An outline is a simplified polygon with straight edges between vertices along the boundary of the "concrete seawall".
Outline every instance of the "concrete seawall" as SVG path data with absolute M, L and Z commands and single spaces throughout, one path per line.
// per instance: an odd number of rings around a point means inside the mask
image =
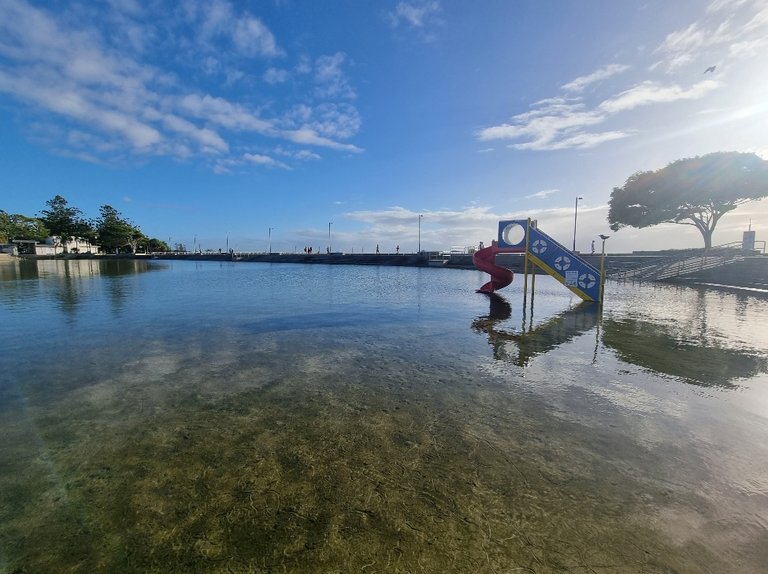
M 428 254 L 297 254 L 258 253 L 237 255 L 234 264 L 253 262 L 264 263 L 323 264 L 330 265 L 369 265 L 431 267 L 435 264 Z M 744 260 L 727 264 L 721 267 L 672 279 L 667 282 L 693 285 L 697 284 L 768 290 L 768 255 L 755 255 Z M 645 264 L 651 264 L 675 257 L 675 252 L 651 252 L 639 254 L 612 254 L 606 256 L 606 271 L 615 272 Z M 198 254 L 186 253 L 152 255 L 156 260 L 180 260 L 234 262 L 230 254 L 208 253 Z M 455 254 L 445 257 L 439 268 L 475 270 L 470 254 Z M 498 254 L 497 263 L 512 270 L 516 275 L 524 272 L 524 257 L 520 254 Z M 69 255 L 67 259 L 144 258 L 148 257 L 140 254 L 112 256 Z M 580 255 L 595 268 L 600 268 L 600 255 Z M 55 259 L 51 256 L 23 256 L 34 259 Z M 536 269 L 536 274 L 544 274 L 542 270 Z M 528 270 L 533 273 L 533 265 Z

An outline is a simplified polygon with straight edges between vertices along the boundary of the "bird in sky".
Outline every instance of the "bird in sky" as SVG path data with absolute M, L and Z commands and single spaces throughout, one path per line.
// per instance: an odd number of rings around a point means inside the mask
M 710 72 L 714 72 L 716 68 L 716 65 L 715 65 L 708 67 L 704 72 L 705 74 Z

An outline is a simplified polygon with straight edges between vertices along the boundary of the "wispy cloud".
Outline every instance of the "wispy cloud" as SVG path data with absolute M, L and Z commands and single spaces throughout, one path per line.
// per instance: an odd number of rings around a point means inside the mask
M 386 18 L 391 28 L 403 30 L 412 34 L 420 41 L 428 43 L 436 40 L 435 30 L 442 22 L 441 18 L 442 8 L 440 2 L 436 0 L 420 0 L 422 1 L 399 2 L 394 9 L 386 14 Z
M 279 69 L 271 67 L 265 72 L 263 76 L 264 80 L 269 84 L 273 85 L 283 83 L 290 79 L 290 74 L 287 70 Z
M 349 103 L 356 95 L 345 69 L 348 62 L 344 53 L 316 57 L 315 76 L 301 75 L 308 114 L 306 121 L 298 123 L 291 116 L 294 103 L 287 108 L 258 106 L 251 89 L 234 98 L 208 94 L 204 84 L 191 84 L 183 73 L 187 68 L 190 77 L 220 75 L 226 85 L 251 79 L 253 68 L 263 67 L 263 89 L 286 82 L 290 73 L 271 64 L 274 59 L 287 57 L 265 22 L 227 0 L 185 2 L 172 17 L 162 20 L 172 33 L 152 25 L 155 7 L 126 0 L 115 1 L 82 15 L 82 5 L 61 5 L 48 11 L 21 0 L 1 0 L 0 5 L 0 91 L 20 102 L 26 118 L 50 126 L 51 139 L 61 131 L 61 139 L 50 147 L 73 157 L 101 155 L 101 160 L 131 156 L 169 156 L 184 160 L 200 155 L 217 173 L 242 160 L 243 150 L 274 140 L 296 145 L 359 152 L 360 148 L 346 141 L 356 135 L 360 126 L 359 112 Z M 147 55 L 150 47 L 179 54 L 167 60 L 172 67 L 165 69 Z M 266 93 L 256 95 L 267 101 L 281 101 Z M 296 70 L 307 60 L 301 55 Z M 250 162 L 264 167 L 265 162 Z
M 707 67 L 713 63 L 712 58 L 723 54 L 722 49 L 728 50 L 731 56 L 740 56 L 748 53 L 757 54 L 760 48 L 768 48 L 768 4 L 763 0 L 715 0 L 707 8 L 701 18 L 687 26 L 670 32 L 656 49 L 654 53 L 659 59 L 651 65 L 651 69 L 661 69 L 672 74 L 687 65 L 705 63 Z
M 286 167 L 283 163 L 279 162 L 273 158 L 269 156 L 261 154 L 255 154 L 245 153 L 242 158 L 247 162 L 258 165 Z
M 270 30 L 257 18 L 247 15 L 236 21 L 232 36 L 234 45 L 244 54 L 250 56 L 279 56 L 282 52 L 277 46 L 275 38 Z
M 510 122 L 482 129 L 476 133 L 478 140 L 528 140 L 509 144 L 513 149 L 532 150 L 587 149 L 607 142 L 630 137 L 634 131 L 628 128 L 604 131 L 592 131 L 593 127 L 603 123 L 612 117 L 639 107 L 672 103 L 678 101 L 699 99 L 721 86 L 720 81 L 708 79 L 687 87 L 650 81 L 642 82 L 604 100 L 591 108 L 579 97 L 553 97 L 536 102 L 529 111 L 513 116 Z M 586 77 L 605 77 L 604 67 L 597 72 Z M 576 85 L 586 85 L 583 81 Z
M 488 230 L 495 228 L 500 216 L 487 207 L 475 206 L 454 210 L 449 209 L 416 211 L 397 206 L 381 210 L 354 211 L 343 214 L 344 218 L 367 225 L 364 235 L 367 239 L 393 245 L 416 240 L 419 220 L 419 214 L 423 216 L 421 220 L 421 234 L 424 244 L 441 245 L 445 247 L 452 245 L 477 245 L 479 241 L 489 241 Z
M 343 66 L 346 61 L 346 55 L 342 52 L 338 52 L 329 56 L 322 56 L 317 59 L 315 73 L 316 92 L 318 96 L 325 99 L 330 98 L 354 99 L 356 96 L 355 92 L 350 85 L 346 74 L 343 69 Z
M 562 89 L 568 92 L 582 92 L 588 85 L 604 80 L 629 69 L 629 65 L 611 64 L 598 69 L 587 75 L 579 77 L 563 85 Z
M 416 247 L 419 231 L 419 215 L 423 215 L 420 228 L 421 242 L 428 250 L 445 249 L 451 246 L 477 246 L 482 240 L 487 246 L 494 237 L 494 232 L 500 220 L 534 218 L 557 239 L 558 232 L 563 236 L 558 239 L 565 242 L 571 239 L 573 216 L 573 206 L 544 209 L 530 209 L 514 211 L 499 211 L 483 205 L 471 205 L 466 207 L 454 209 L 423 210 L 417 211 L 399 206 L 378 210 L 355 211 L 344 213 L 344 218 L 364 225 L 364 229 L 358 231 L 356 242 L 379 243 L 383 245 L 407 244 Z M 580 208 L 581 220 L 580 237 L 596 237 L 597 233 L 606 231 L 605 217 L 607 213 L 607 206 Z
M 378 243 L 383 251 L 394 251 L 396 245 L 401 245 L 401 252 L 415 251 L 419 243 L 425 250 L 440 250 L 455 246 L 477 246 L 480 241 L 488 245 L 495 236 L 498 220 L 536 218 L 541 229 L 565 245 L 570 245 L 573 238 L 574 211 L 572 202 L 565 206 L 542 209 L 528 201 L 525 209 L 506 211 L 475 205 L 454 209 L 416 210 L 395 206 L 379 210 L 355 211 L 344 213 L 340 217 L 356 223 L 357 231 L 339 235 L 340 248 L 345 249 L 344 245 L 365 246 L 371 252 Z M 682 247 L 699 247 L 700 241 L 698 234 L 686 235 L 684 227 L 671 224 L 665 228 L 655 228 L 644 230 L 623 230 L 618 233 L 610 232 L 607 224 L 608 206 L 604 204 L 592 205 L 579 204 L 579 222 L 576 247 L 587 253 L 593 240 L 598 241 L 599 234 L 608 233 L 611 237 L 607 248 L 612 252 L 629 252 L 641 245 L 648 249 L 666 249 L 672 243 Z M 725 216 L 723 234 L 719 236 L 723 241 L 739 239 L 742 233 L 745 215 L 740 209 L 738 214 Z M 747 214 L 755 222 L 763 221 L 768 211 L 768 200 L 746 204 Z M 318 238 L 327 237 L 327 230 L 317 229 L 306 235 Z M 724 234 L 729 217 L 738 220 L 730 234 Z M 423 215 L 419 229 L 419 215 Z
M 599 105 L 599 109 L 610 114 L 614 114 L 643 106 L 664 103 L 670 103 L 682 100 L 697 99 L 716 89 L 722 84 L 718 81 L 712 80 L 707 80 L 697 83 L 686 89 L 677 85 L 663 85 L 650 81 L 646 81 L 604 101 Z
M 511 140 L 524 139 L 528 141 L 510 144 L 511 148 L 523 150 L 554 150 L 572 148 L 589 148 L 604 142 L 627 137 L 629 133 L 618 131 L 592 132 L 586 129 L 606 120 L 606 113 L 596 109 L 589 110 L 584 103 L 577 99 L 550 98 L 536 103 L 532 110 L 512 117 L 511 122 L 479 130 L 477 136 L 480 141 L 495 140 Z
M 423 28 L 434 21 L 441 11 L 441 7 L 439 1 L 431 0 L 432 1 L 412 2 L 399 2 L 393 11 L 388 13 L 390 24 L 395 27 L 404 25 L 415 28 Z
M 525 196 L 526 199 L 538 198 L 539 199 L 544 199 L 553 194 L 559 193 L 560 189 L 551 189 L 547 190 L 544 190 Z
M 510 145 L 515 149 L 552 150 L 573 148 L 582 149 L 593 147 L 602 143 L 631 136 L 631 130 L 589 131 L 585 128 L 603 123 L 610 117 L 639 107 L 671 103 L 679 101 L 699 99 L 721 86 L 718 80 L 704 80 L 686 88 L 673 84 L 663 85 L 657 82 L 645 81 L 603 101 L 598 105 L 590 109 L 579 99 L 551 98 L 538 102 L 534 110 L 513 116 L 512 122 L 483 129 L 478 134 L 479 140 L 529 138 L 529 141 Z
M 631 117 L 628 113 L 636 109 L 667 106 L 676 102 L 703 100 L 725 86 L 724 79 L 711 75 L 701 79 L 704 70 L 725 58 L 753 58 L 757 64 L 761 54 L 768 50 L 768 4 L 763 0 L 715 0 L 697 20 L 668 34 L 651 56 L 656 62 L 642 69 L 656 75 L 653 79 L 630 78 L 631 83 L 618 92 L 612 85 L 608 92 L 604 81 L 627 71 L 629 67 L 623 64 L 611 64 L 599 67 L 592 72 L 578 77 L 562 85 L 560 94 L 533 103 L 528 111 L 514 114 L 508 121 L 480 129 L 475 134 L 479 141 L 506 140 L 510 148 L 521 150 L 548 150 L 585 149 L 635 135 L 641 130 L 624 120 Z M 671 72 L 680 70 L 689 65 L 697 81 L 690 81 L 691 75 L 678 74 L 672 82 L 666 76 L 658 77 L 661 71 Z M 609 122 L 611 129 L 598 129 Z

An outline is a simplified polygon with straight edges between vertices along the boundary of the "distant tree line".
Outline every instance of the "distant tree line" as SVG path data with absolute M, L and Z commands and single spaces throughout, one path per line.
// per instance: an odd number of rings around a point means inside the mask
M 139 228 L 112 206 L 102 205 L 99 210 L 100 216 L 95 219 L 86 219 L 80 209 L 70 206 L 64 197 L 57 195 L 46 203 L 47 208 L 41 211 L 38 216 L 32 217 L 20 214 L 10 214 L 0 209 L 0 243 L 9 243 L 15 240 L 26 240 L 43 241 L 49 236 L 59 236 L 65 252 L 70 241 L 82 239 L 98 245 L 107 253 L 130 252 L 145 249 L 149 252 L 164 252 L 169 250 L 168 244 L 158 239 L 147 237 Z

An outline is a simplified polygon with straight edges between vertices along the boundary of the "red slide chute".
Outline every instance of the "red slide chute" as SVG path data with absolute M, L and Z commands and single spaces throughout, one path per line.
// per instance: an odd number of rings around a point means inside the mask
M 492 293 L 509 285 L 513 279 L 513 272 L 509 269 L 496 264 L 495 260 L 498 253 L 511 251 L 507 249 L 498 248 L 495 240 L 491 246 L 476 251 L 473 255 L 473 262 L 476 268 L 491 275 L 491 280 L 484 284 L 478 291 L 484 293 Z

